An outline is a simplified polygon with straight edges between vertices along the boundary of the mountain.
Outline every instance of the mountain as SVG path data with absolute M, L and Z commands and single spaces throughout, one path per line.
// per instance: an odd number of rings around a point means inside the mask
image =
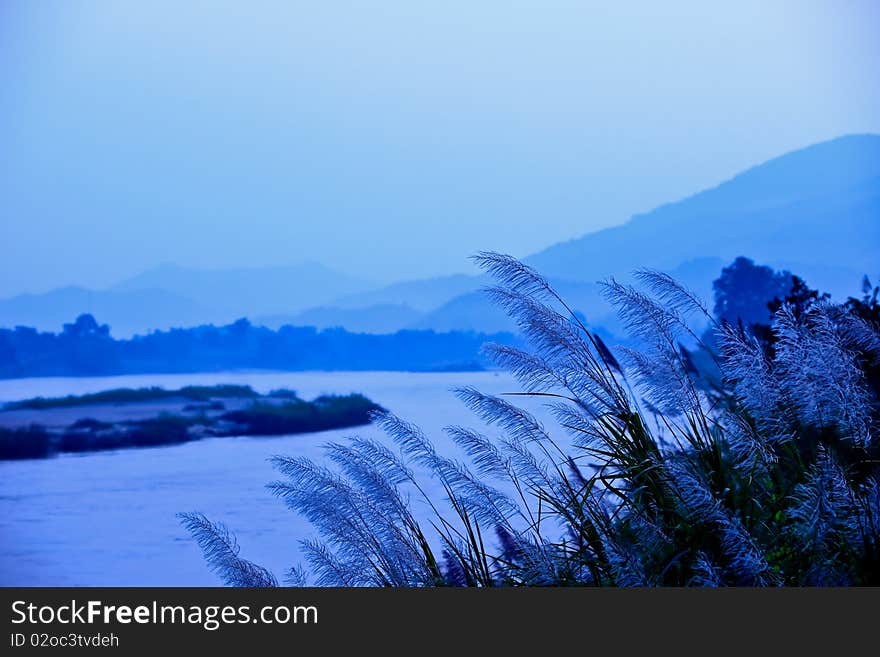
M 283 267 L 200 270 L 168 265 L 149 270 L 114 286 L 112 290 L 126 292 L 148 289 L 160 289 L 192 300 L 205 308 L 237 316 L 257 316 L 294 313 L 310 307 L 325 304 L 337 297 L 367 291 L 376 284 L 339 273 L 315 262 Z
M 190 326 L 224 319 L 188 299 L 163 290 L 151 289 L 131 291 L 95 291 L 77 287 L 65 287 L 41 294 L 25 294 L 0 301 L 0 326 L 11 327 L 18 325 L 34 327 L 43 331 L 59 331 L 64 323 L 69 322 L 82 313 L 91 313 L 102 323 L 109 324 L 114 337 L 127 337 L 135 333 L 143 333 L 152 329 L 174 326 Z
M 469 330 L 488 333 L 517 330 L 514 323 L 502 310 L 491 304 L 483 291 L 475 291 L 458 296 L 421 318 L 411 328 L 432 329 L 440 331 Z M 593 282 L 550 279 L 550 284 L 574 311 L 584 316 L 589 324 L 619 334 L 622 330 L 614 313 L 602 296 L 600 286 Z M 711 283 L 718 275 L 726 262 L 716 258 L 700 258 L 686 262 L 666 272 L 691 289 L 708 303 L 712 297 Z M 628 280 L 629 275 L 625 272 L 619 278 Z
M 739 255 L 800 275 L 812 286 L 841 298 L 858 292 L 862 275 L 879 277 L 880 265 L 880 135 L 850 135 L 794 151 L 747 170 L 716 187 L 635 216 L 626 223 L 550 247 L 525 259 L 555 284 L 566 299 L 593 323 L 615 331 L 615 317 L 601 296 L 595 282 L 613 276 L 626 280 L 635 269 L 648 267 L 672 273 L 711 303 L 711 282 Z M 90 311 L 120 335 L 152 328 L 229 321 L 246 315 L 268 325 L 298 324 L 322 327 L 341 326 L 353 331 L 385 332 L 403 328 L 491 331 L 510 329 L 510 322 L 478 290 L 490 282 L 485 276 L 464 274 L 401 282 L 380 287 L 316 264 L 309 263 L 288 267 L 215 270 L 197 270 L 168 265 L 145 272 L 101 293 L 71 287 L 41 295 L 25 295 L 0 302 L 0 325 L 27 324 L 53 330 L 82 312 Z
M 215 270 L 202 270 L 166 265 L 152 269 L 124 281 L 107 290 L 90 290 L 79 287 L 60 288 L 43 294 L 25 294 L 0 301 L 0 326 L 24 325 L 54 331 L 81 313 L 90 312 L 101 322 L 110 324 L 113 336 L 123 337 L 159 328 L 191 326 L 207 323 L 227 323 L 244 316 L 252 317 L 295 314 L 307 308 L 324 304 L 339 296 L 368 290 L 376 285 L 338 272 L 318 264 L 307 263 L 286 267 Z M 413 321 L 415 314 L 401 321 Z
M 774 267 L 786 266 L 815 286 L 822 287 L 839 296 L 856 292 L 862 275 L 880 272 L 880 135 L 852 135 L 817 144 L 774 159 L 746 171 L 719 186 L 637 216 L 620 226 L 603 230 L 547 248 L 525 260 L 547 276 L 577 280 L 594 280 L 644 267 L 668 269 L 695 257 L 715 257 L 727 263 L 741 254 Z
M 467 330 L 490 332 L 515 331 L 516 327 L 511 319 L 499 308 L 491 303 L 483 290 L 477 290 L 456 297 L 423 317 L 412 327 L 418 329 L 433 329 L 438 331 Z M 595 314 L 589 312 L 599 300 L 598 290 L 594 285 L 582 282 L 553 280 L 552 284 L 570 306 L 585 313 L 592 320 L 596 319 Z
M 380 304 L 361 308 L 342 308 L 330 306 L 315 307 L 293 315 L 276 315 L 256 318 L 253 323 L 275 329 L 284 325 L 299 326 L 311 326 L 319 329 L 344 327 L 348 332 L 381 334 L 392 333 L 410 326 L 419 320 L 421 313 L 404 304 Z
M 362 293 L 343 296 L 333 301 L 332 306 L 343 308 L 360 308 L 381 305 L 405 305 L 422 312 L 433 310 L 457 296 L 478 289 L 482 283 L 478 277 L 462 274 L 400 282 Z
M 592 323 L 618 333 L 620 329 L 611 309 L 601 296 L 596 282 L 612 276 L 625 281 L 638 268 L 652 268 L 667 272 L 697 292 L 711 308 L 713 281 L 724 267 L 740 255 L 802 276 L 808 284 L 841 298 L 857 293 L 863 275 L 880 276 L 880 135 L 851 135 L 812 146 L 781 156 L 746 171 L 716 187 L 633 217 L 627 223 L 552 246 L 524 260 L 547 277 L 571 306 L 585 315 Z M 512 324 L 479 293 L 470 291 L 453 298 L 420 319 L 415 327 L 442 330 L 465 329 L 482 331 L 509 330 Z

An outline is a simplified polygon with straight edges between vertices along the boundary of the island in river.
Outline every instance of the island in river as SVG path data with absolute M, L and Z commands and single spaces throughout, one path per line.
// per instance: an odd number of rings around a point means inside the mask
M 84 452 L 131 447 L 149 447 L 182 443 L 217 436 L 257 436 L 286 435 L 358 426 L 369 423 L 372 412 L 384 410 L 361 394 L 323 395 L 309 401 L 302 400 L 292 390 L 280 389 L 261 395 L 248 386 L 236 385 L 188 386 L 175 390 L 160 388 L 122 388 L 84 395 L 49 398 L 39 397 L 5 404 L 0 410 L 0 460 L 44 458 L 60 452 Z

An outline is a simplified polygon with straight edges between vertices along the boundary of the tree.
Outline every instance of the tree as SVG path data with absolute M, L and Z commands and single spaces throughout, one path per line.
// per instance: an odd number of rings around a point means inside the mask
M 848 310 L 864 320 L 870 322 L 875 325 L 880 325 L 880 301 L 878 301 L 878 295 L 880 295 L 880 285 L 874 287 L 867 275 L 863 277 L 862 286 L 862 298 L 850 297 L 844 305 Z
M 74 338 L 93 337 L 106 338 L 110 336 L 110 328 L 107 324 L 99 325 L 93 315 L 86 313 L 78 316 L 73 323 L 65 323 L 63 326 L 63 335 Z
M 802 317 L 815 303 L 828 301 L 831 295 L 826 292 L 821 294 L 818 290 L 811 289 L 802 278 L 796 275 L 791 275 L 791 287 L 788 293 L 781 297 L 775 297 L 766 304 L 772 315 L 775 315 L 783 305 L 787 305 L 794 313 L 796 317 Z
M 775 299 L 783 299 L 790 295 L 795 284 L 795 277 L 788 271 L 775 272 L 771 267 L 755 264 L 751 259 L 740 256 L 730 265 L 724 268 L 720 276 L 713 284 L 715 301 L 714 314 L 719 321 L 726 321 L 734 325 L 741 324 L 748 329 L 754 324 L 769 325 L 772 319 L 772 311 L 767 305 Z

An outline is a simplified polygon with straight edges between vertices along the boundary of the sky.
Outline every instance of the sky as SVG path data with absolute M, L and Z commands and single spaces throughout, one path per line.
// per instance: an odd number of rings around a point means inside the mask
M 370 280 L 389 281 L 473 271 L 467 257 L 482 248 L 525 256 L 555 243 L 625 221 L 631 215 L 697 192 L 776 155 L 842 134 L 880 131 L 880 3 L 850 1 L 622 2 L 482 0 L 336 2 L 58 1 L 0 0 L 0 297 L 70 285 L 103 288 L 164 262 L 199 268 L 260 267 L 312 261 Z

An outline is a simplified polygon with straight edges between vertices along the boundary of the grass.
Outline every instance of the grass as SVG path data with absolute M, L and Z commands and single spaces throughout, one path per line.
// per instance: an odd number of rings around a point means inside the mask
M 785 304 L 775 315 L 772 346 L 740 327 L 717 322 L 694 295 L 663 273 L 637 272 L 638 287 L 607 281 L 605 291 L 638 348 L 610 349 L 535 271 L 507 256 L 485 253 L 477 260 L 500 282 L 488 294 L 511 315 L 529 341 L 529 350 L 491 344 L 486 349 L 498 365 L 515 374 L 521 389 L 499 397 L 462 387 L 457 396 L 492 433 L 452 425 L 444 430 L 462 454 L 449 458 L 417 427 L 387 412 L 374 417 L 391 441 L 356 438 L 327 445 L 322 460 L 280 456 L 272 460 L 281 477 L 268 487 L 290 508 L 309 520 L 315 532 L 299 542 L 311 572 L 293 564 L 287 583 L 340 586 L 807 586 L 880 585 L 880 420 L 880 390 L 869 374 L 880 360 L 880 328 L 843 306 L 820 301 L 800 310 Z M 183 514 L 183 522 L 203 548 L 208 563 L 227 585 L 266 586 L 276 582 L 274 575 L 240 557 L 226 529 L 197 514 Z M 516 402 L 524 395 L 545 403 L 554 421 L 549 427 Z M 710 341 L 693 331 L 686 318 L 700 314 L 711 326 Z M 443 496 L 431 495 L 417 471 L 443 486 Z M 705 358 L 692 359 L 682 341 L 698 344 Z M 416 504 L 430 513 L 424 527 L 413 512 Z

